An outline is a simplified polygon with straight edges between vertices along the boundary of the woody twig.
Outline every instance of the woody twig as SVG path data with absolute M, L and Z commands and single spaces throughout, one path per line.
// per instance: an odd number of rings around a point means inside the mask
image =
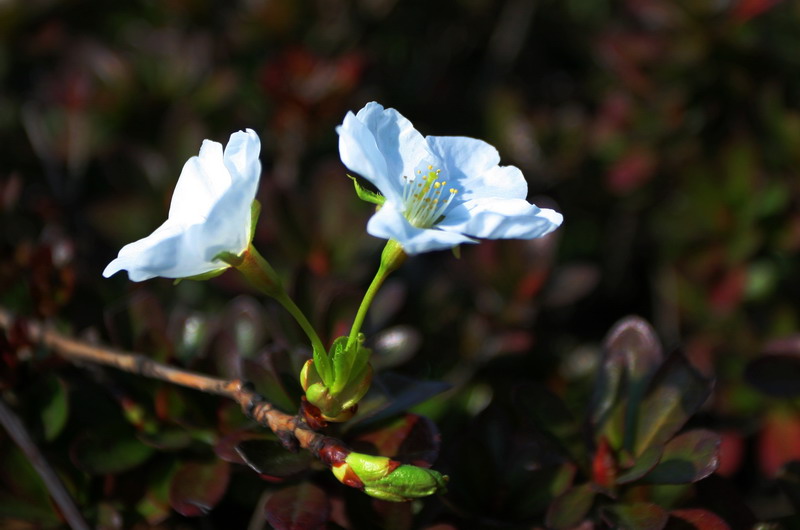
M 432 470 L 404 464 L 388 458 L 365 455 L 351 451 L 342 441 L 317 432 L 311 428 L 304 418 L 315 417 L 305 410 L 303 416 L 287 414 L 277 409 L 248 384 L 238 379 L 228 380 L 208 376 L 160 363 L 140 354 L 103 347 L 74 339 L 34 321 L 17 320 L 6 310 L 0 307 L 0 329 L 23 334 L 25 341 L 42 344 L 64 358 L 76 363 L 87 362 L 109 366 L 132 373 L 232 399 L 238 404 L 246 415 L 275 433 L 287 449 L 295 451 L 301 448 L 309 451 L 329 467 L 343 484 L 360 489 L 377 498 L 394 501 L 404 501 L 444 491 L 446 478 Z

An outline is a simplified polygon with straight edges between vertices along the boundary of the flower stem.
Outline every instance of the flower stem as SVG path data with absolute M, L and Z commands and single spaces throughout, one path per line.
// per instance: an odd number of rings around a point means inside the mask
M 288 295 L 284 289 L 277 273 L 251 244 L 242 256 L 242 262 L 236 266 L 237 271 L 241 272 L 252 286 L 263 293 L 277 300 L 292 316 L 304 331 L 311 342 L 314 349 L 322 352 L 326 352 L 324 345 L 313 327 L 304 314 L 296 304 Z
M 402 264 L 406 257 L 401 244 L 394 240 L 389 240 L 383 250 L 379 268 L 364 296 L 355 318 L 348 338 L 347 347 L 348 349 L 353 346 L 357 342 L 360 331 L 368 310 L 378 291 L 387 277 Z

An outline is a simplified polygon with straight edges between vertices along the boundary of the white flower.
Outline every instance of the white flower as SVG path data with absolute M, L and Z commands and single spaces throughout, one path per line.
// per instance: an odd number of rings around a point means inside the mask
M 221 272 L 230 265 L 216 258 L 223 252 L 239 256 L 247 249 L 251 241 L 251 209 L 257 189 L 261 171 L 259 158 L 260 140 L 254 131 L 248 129 L 232 134 L 224 152 L 221 143 L 204 140 L 198 156 L 190 158 L 184 166 L 174 191 L 167 220 L 150 235 L 123 247 L 116 258 L 103 271 L 103 276 L 108 277 L 121 270 L 127 270 L 131 281 L 142 281 L 155 277 L 184 278 Z
M 535 238 L 543 236 L 557 228 L 562 223 L 562 215 L 550 209 L 541 209 L 527 202 L 527 183 L 520 170 L 513 166 L 500 166 L 498 151 L 486 142 L 468 137 L 423 137 L 410 122 L 394 109 L 386 109 L 372 101 L 356 114 L 349 112 L 338 129 L 340 157 L 346 166 L 374 184 L 383 196 L 381 206 L 368 222 L 367 231 L 374 236 L 398 241 L 409 254 L 453 247 L 462 243 L 473 243 L 475 238 Z

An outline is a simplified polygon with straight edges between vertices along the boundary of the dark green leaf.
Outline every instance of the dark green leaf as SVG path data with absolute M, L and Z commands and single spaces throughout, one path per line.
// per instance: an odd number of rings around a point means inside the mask
M 88 432 L 75 439 L 71 447 L 71 455 L 73 460 L 78 467 L 91 474 L 113 474 L 128 470 L 138 466 L 148 459 L 153 454 L 153 449 L 139 440 L 135 431 L 124 426 L 119 426 L 100 431 Z
M 10 445 L 10 440 L 0 440 L 0 522 L 4 517 L 16 518 L 44 525 L 49 528 L 55 526 L 60 526 L 60 519 L 51 502 L 47 488 L 25 455 L 14 445 Z
M 369 393 L 360 401 L 359 413 L 353 421 L 348 423 L 348 427 L 376 422 L 402 412 L 450 388 L 448 383 L 437 381 L 421 381 L 390 372 L 384 372 L 374 378 Z
M 640 455 L 651 446 L 663 444 L 669 440 L 703 404 L 711 393 L 713 382 L 696 371 L 681 354 L 676 352 L 667 359 L 654 378 L 638 412 L 634 455 Z
M 556 530 L 572 528 L 581 522 L 587 515 L 592 506 L 595 496 L 595 492 L 591 484 L 586 483 L 568 490 L 552 502 L 547 510 L 546 519 L 547 526 Z
M 545 467 L 531 470 L 520 484 L 519 488 L 514 490 L 511 494 L 510 510 L 515 519 L 524 520 L 541 514 L 554 499 L 564 494 L 572 484 L 576 473 L 576 467 L 570 463 L 565 463 L 561 465 Z
M 282 350 L 266 351 L 259 354 L 256 359 L 243 359 L 242 364 L 243 378 L 253 383 L 257 391 L 276 407 L 286 412 L 295 412 L 299 406 L 299 397 L 302 391 L 298 379 L 297 373 L 293 372 L 292 364 L 287 353 Z
M 168 517 L 172 512 L 169 501 L 169 492 L 172 479 L 179 466 L 177 460 L 159 462 L 152 466 L 148 469 L 147 478 L 147 488 L 143 496 L 138 502 L 136 506 L 136 510 L 146 521 L 152 525 L 157 525 Z
M 521 415 L 530 419 L 535 429 L 551 438 L 560 448 L 565 455 L 578 462 L 584 461 L 586 457 L 586 445 L 584 441 L 580 423 L 576 421 L 572 414 L 560 398 L 542 386 L 529 385 L 522 388 L 515 394 L 515 401 L 519 406 Z
M 659 463 L 645 478 L 646 482 L 665 484 L 684 484 L 698 481 L 706 477 L 715 471 L 719 465 L 719 451 L 721 440 L 717 434 L 706 430 L 693 430 L 679 435 L 671 440 L 665 445 L 663 455 Z
M 660 530 L 665 527 L 669 518 L 669 514 L 663 509 L 657 505 L 650 503 L 640 502 L 642 503 L 618 504 L 608 507 L 604 511 L 615 524 L 615 528 L 635 530 Z
M 173 476 L 170 484 L 169 497 L 170 505 L 179 513 L 185 516 L 199 516 L 207 514 L 219 501 L 226 491 L 229 479 L 229 463 L 216 459 L 210 462 L 192 462 L 184 463 Z
M 330 515 L 331 507 L 328 497 L 322 489 L 308 482 L 304 482 L 298 485 L 282 489 L 274 493 L 267 501 L 265 505 L 265 515 L 268 522 L 275 530 L 303 530 L 323 528 Z
M 638 405 L 644 394 L 648 383 L 662 362 L 663 356 L 660 343 L 649 323 L 639 317 L 631 316 L 623 319 L 614 326 L 605 339 L 603 361 L 597 377 L 592 403 L 591 418 L 598 435 L 604 435 L 611 443 L 612 447 L 618 448 L 623 444 L 629 449 L 633 432 L 631 428 Z
M 62 380 L 54 377 L 47 378 L 47 386 L 46 393 L 42 395 L 43 403 L 41 403 L 40 412 L 44 431 L 45 439 L 51 441 L 56 438 L 63 428 L 67 420 L 69 404 L 66 386 Z
M 171 428 L 163 428 L 154 433 L 149 433 L 141 432 L 137 433 L 137 437 L 145 444 L 154 448 L 167 451 L 185 448 L 192 442 L 192 436 L 190 432 L 180 427 L 173 427 Z
M 618 476 L 616 480 L 616 484 L 626 484 L 638 480 L 649 473 L 659 462 L 662 458 L 663 446 L 651 446 L 635 459 L 635 463 L 629 468 L 623 470 Z

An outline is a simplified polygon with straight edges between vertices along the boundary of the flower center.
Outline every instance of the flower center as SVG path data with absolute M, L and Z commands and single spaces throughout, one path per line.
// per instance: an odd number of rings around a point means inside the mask
M 452 187 L 446 190 L 446 181 L 439 181 L 441 170 L 429 165 L 427 174 L 423 174 L 421 170 L 417 170 L 417 175 L 411 178 L 403 175 L 403 202 L 405 206 L 404 215 L 411 224 L 419 228 L 431 228 L 444 217 L 444 212 L 459 190 Z M 446 191 L 445 197 L 441 195 Z

